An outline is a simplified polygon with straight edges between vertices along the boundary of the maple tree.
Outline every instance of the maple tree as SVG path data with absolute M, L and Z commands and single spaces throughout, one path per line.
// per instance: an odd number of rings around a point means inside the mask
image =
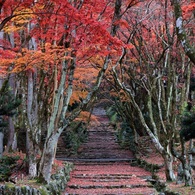
M 47 131 L 46 140 L 44 146 L 39 167 L 39 176 L 45 181 L 49 182 L 51 173 L 52 164 L 55 153 L 55 148 L 59 137 L 62 132 L 69 124 L 84 108 L 94 95 L 100 84 L 103 75 L 108 65 L 108 55 L 114 52 L 116 54 L 121 50 L 117 48 L 123 43 L 109 34 L 107 29 L 111 27 L 112 16 L 107 14 L 113 13 L 114 5 L 110 6 L 108 2 L 104 1 L 73 2 L 65 1 L 59 3 L 58 1 L 38 1 L 25 4 L 14 4 L 10 6 L 3 3 L 2 8 L 6 19 L 2 21 L 2 25 L 3 33 L 13 37 L 14 48 L 9 47 L 10 55 L 5 55 L 5 49 L 1 50 L 1 54 L 3 57 L 1 64 L 1 74 L 14 73 L 12 72 L 26 76 L 21 83 L 21 90 L 27 102 L 22 104 L 22 108 L 24 111 L 24 117 L 27 122 L 25 125 L 27 130 L 29 166 L 29 173 L 31 177 L 37 176 L 37 161 L 36 157 L 40 149 L 40 140 L 41 132 Z M 76 110 L 68 113 L 68 106 L 72 95 L 75 67 L 82 64 L 85 58 L 98 55 L 104 59 L 94 81 L 88 86 L 88 93 L 83 94 L 82 100 Z M 2 41 L 2 47 L 5 47 L 5 43 L 9 46 L 9 39 Z M 86 63 L 90 63 L 89 59 Z
M 112 74 L 114 75 L 113 85 L 116 90 L 114 95 L 118 97 L 116 105 L 122 110 L 121 116 L 126 119 L 130 118 L 130 121 L 135 121 L 135 115 L 139 118 L 140 124 L 144 129 L 147 135 L 149 135 L 153 143 L 158 151 L 162 156 L 164 160 L 166 176 L 167 180 L 176 180 L 173 168 L 173 157 L 175 156 L 181 160 L 184 171 L 186 185 L 192 185 L 192 177 L 190 173 L 190 166 L 187 161 L 185 152 L 176 156 L 173 147 L 178 135 L 178 123 L 179 119 L 178 114 L 185 101 L 188 101 L 191 69 L 184 55 L 180 50 L 177 42 L 172 15 L 167 11 L 171 9 L 171 1 L 161 1 L 147 1 L 134 8 L 135 12 L 131 12 L 131 17 L 126 16 L 125 19 L 131 25 L 124 30 L 124 25 L 120 32 L 120 36 L 125 38 L 123 40 L 134 45 L 130 50 L 123 48 L 123 53 L 113 66 Z M 137 124 L 135 126 L 131 123 L 131 128 L 141 135 Z M 131 18 L 136 18 L 136 20 L 131 20 Z M 132 116 L 128 113 L 133 112 Z

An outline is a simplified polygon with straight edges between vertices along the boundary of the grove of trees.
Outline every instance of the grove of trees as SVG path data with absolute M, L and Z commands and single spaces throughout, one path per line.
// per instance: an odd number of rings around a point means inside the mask
M 145 135 L 149 136 L 156 149 L 163 157 L 167 180 L 174 181 L 176 177 L 173 170 L 173 162 L 175 157 L 182 163 L 185 185 L 192 185 L 192 158 L 187 154 L 186 141 L 190 139 L 191 147 L 195 136 L 192 132 L 194 128 L 188 129 L 191 133 L 187 140 L 186 139 L 185 117 L 192 116 L 194 102 L 195 56 L 194 36 L 195 4 L 194 0 L 67 0 L 1 0 L 0 6 L 0 141 L 7 134 L 7 143 L 0 142 L 0 156 L 6 144 L 5 152 L 17 150 L 18 131 L 25 130 L 26 134 L 25 142 L 29 177 L 38 177 L 44 182 L 49 183 L 58 140 L 63 131 L 84 111 L 90 112 L 90 107 L 96 99 L 97 92 L 101 93 L 102 82 L 105 86 L 105 91 L 121 119 L 128 124 L 133 131 L 136 143 L 138 137 Z M 179 143 L 180 149 L 176 147 Z M 4 122 L 8 123 L 3 127 Z

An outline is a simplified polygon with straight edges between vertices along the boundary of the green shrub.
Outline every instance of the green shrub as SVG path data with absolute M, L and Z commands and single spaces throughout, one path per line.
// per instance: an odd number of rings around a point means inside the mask
M 14 167 L 16 166 L 17 162 L 18 159 L 19 161 L 20 157 L 18 156 L 2 156 L 4 157 L 0 158 L 0 181 L 4 181 L 8 180 L 8 179 L 10 176 Z
M 72 154 L 76 154 L 78 149 L 80 145 L 80 144 L 84 142 L 87 136 L 86 128 L 85 123 L 78 121 L 74 122 L 73 122 L 64 134 L 64 141 L 66 145 L 66 148 L 68 148 L 71 155 Z

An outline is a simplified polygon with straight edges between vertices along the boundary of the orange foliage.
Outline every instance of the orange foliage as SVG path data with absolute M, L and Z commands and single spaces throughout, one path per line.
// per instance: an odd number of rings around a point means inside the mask
M 87 122 L 90 116 L 90 120 L 90 121 L 99 123 L 97 118 L 98 117 L 92 114 L 90 115 L 90 112 L 86 111 L 82 111 L 80 114 L 75 120 L 80 121 Z
M 185 18 L 192 15 L 193 13 L 194 10 L 195 12 L 195 2 L 192 2 L 187 5 L 183 5 L 182 8 L 183 14 Z
M 17 73 L 20 72 L 29 70 L 33 70 L 36 68 L 45 69 L 43 70 L 48 70 L 48 67 L 52 65 L 60 64 L 63 59 L 70 59 L 71 57 L 69 56 L 65 56 L 64 54 L 66 50 L 65 50 L 60 47 L 55 47 L 51 46 L 51 44 L 47 43 L 44 48 L 44 52 L 43 52 L 40 50 L 28 50 L 27 48 L 23 48 L 21 52 L 17 54 L 16 55 L 14 58 L 9 58 L 5 56 L 4 57 L 0 62 L 0 67 L 4 67 L 5 70 L 4 71 Z M 10 67 L 10 70 L 7 69 Z M 0 72 L 3 73 L 3 71 Z M 0 53 L 1 55 L 1 51 Z
M 71 105 L 75 102 L 80 102 L 80 100 L 85 98 L 88 93 L 95 82 L 98 74 L 99 69 L 103 66 L 104 60 L 105 59 L 98 55 L 91 57 L 88 61 L 84 62 L 80 62 L 80 66 L 77 66 L 75 70 L 73 85 L 73 93 L 71 97 L 70 104 Z
M 82 111 L 78 117 L 75 119 L 78 121 L 85 121 L 85 123 L 88 119 L 90 115 L 90 112 L 84 111 Z

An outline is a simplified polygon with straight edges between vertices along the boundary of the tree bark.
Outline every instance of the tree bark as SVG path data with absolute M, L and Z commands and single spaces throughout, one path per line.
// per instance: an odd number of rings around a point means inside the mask
M 2 157 L 3 153 L 3 146 L 4 148 L 3 143 L 4 134 L 2 129 L 0 129 L 0 159 Z M 3 80 L 1 78 L 0 81 L 0 90 L 3 84 Z M 1 115 L 0 116 L 0 124 L 3 120 L 3 119 Z M 0 33 L 0 39 L 1 37 L 1 31 Z
M 44 183 L 49 183 L 50 181 L 51 173 L 52 171 L 53 157 L 55 154 L 55 150 L 56 144 L 58 141 L 60 134 L 55 134 L 51 136 L 50 136 L 45 143 L 41 159 L 39 166 L 39 176 L 40 180 Z
M 2 157 L 3 153 L 3 141 L 4 135 L 2 131 L 0 131 L 0 159 Z
M 164 160 L 165 165 L 165 169 L 166 179 L 168 181 L 175 181 L 176 179 L 176 178 L 173 168 L 173 157 L 171 153 L 167 151 L 166 150 L 166 154 L 165 152 L 162 156 Z
M 13 146 L 11 146 L 13 151 L 16 151 L 18 147 L 17 135 L 17 131 L 16 133 L 15 131 L 13 140 L 12 145 Z
M 28 148 L 29 146 L 27 155 L 28 161 L 28 169 L 29 177 L 31 178 L 35 178 L 37 175 L 37 151 L 33 143 L 32 138 L 30 138 L 31 136 L 30 137 L 29 132 L 27 133 L 28 137 L 28 142 L 29 140 L 28 146 Z
M 185 186 L 191 186 L 192 184 L 192 177 L 191 173 L 190 166 L 187 159 L 187 154 L 185 145 L 185 141 L 183 137 L 181 136 L 180 138 L 181 142 L 182 154 L 180 158 L 181 164 L 182 162 L 183 173 L 185 181 Z
M 15 117 L 9 117 L 8 122 L 8 138 L 7 145 L 5 151 L 5 152 L 12 151 L 10 150 L 15 151 L 17 148 L 17 141 L 14 139 L 16 138 L 15 135 L 14 118 Z M 14 97 L 16 96 L 15 89 L 15 81 L 16 83 L 15 75 L 13 72 L 11 75 L 10 73 L 9 80 L 10 92 Z M 9 39 L 11 44 L 11 47 L 14 48 L 14 34 L 12 31 L 8 36 L 7 34 L 8 38 L 6 39 Z M 12 68 L 13 67 L 10 67 L 10 71 Z
M 9 150 L 15 151 L 17 148 L 17 143 L 16 145 L 17 141 L 14 139 L 16 138 L 15 133 L 14 123 L 12 118 L 10 117 L 9 116 L 8 123 L 9 121 L 9 126 L 8 139 L 7 146 L 5 150 L 7 152 L 11 151 Z
M 34 89 L 33 74 L 30 70 L 28 73 L 28 84 L 27 103 L 27 118 L 28 122 L 27 127 L 27 142 L 28 148 L 27 154 L 29 170 L 29 175 L 32 179 L 33 178 L 37 176 L 37 146 L 38 141 L 37 138 L 38 127 L 37 118 L 37 109 L 36 94 L 34 93 Z

